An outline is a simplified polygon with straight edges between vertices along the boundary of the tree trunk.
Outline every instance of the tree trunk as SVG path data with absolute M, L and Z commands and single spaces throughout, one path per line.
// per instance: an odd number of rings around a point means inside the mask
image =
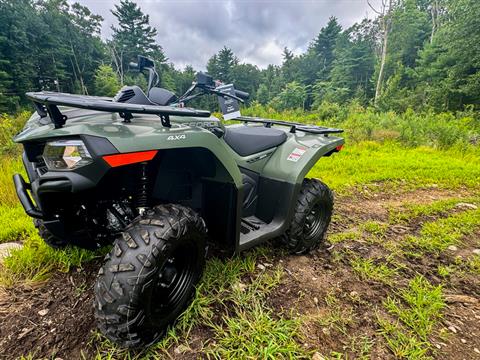
M 431 44 L 433 41 L 434 35 L 437 29 L 438 25 L 437 26 L 438 8 L 438 2 L 439 1 L 435 0 L 432 3 L 431 11 L 432 23 L 432 28 L 430 42 Z
M 381 95 L 383 82 L 384 78 L 384 71 L 386 59 L 387 51 L 388 40 L 389 30 L 389 18 L 392 8 L 392 0 L 389 0 L 388 9 L 386 3 L 382 2 L 383 5 L 381 14 L 382 18 L 382 47 L 380 67 L 379 73 L 376 85 L 375 96 L 374 101 L 374 105 L 377 106 L 379 99 Z

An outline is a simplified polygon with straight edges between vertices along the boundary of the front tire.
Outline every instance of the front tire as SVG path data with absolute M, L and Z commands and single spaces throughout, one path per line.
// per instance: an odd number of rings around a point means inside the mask
M 100 270 L 95 287 L 95 314 L 100 331 L 109 339 L 125 347 L 149 346 L 164 335 L 166 329 L 185 309 L 194 293 L 195 286 L 200 279 L 205 265 L 206 249 L 206 230 L 204 221 L 198 214 L 189 208 L 178 205 L 159 205 L 133 221 L 115 242 L 113 248 L 106 258 L 106 262 Z
M 302 254 L 310 251 L 318 247 L 323 242 L 329 224 L 331 220 L 334 199 L 333 194 L 326 184 L 316 179 L 304 179 L 297 201 L 294 216 L 289 228 L 283 238 L 283 241 L 289 251 L 295 254 Z
M 61 249 L 66 247 L 69 243 L 65 240 L 55 236 L 47 229 L 43 223 L 43 221 L 39 219 L 34 219 L 34 224 L 37 229 L 39 235 L 44 241 L 47 245 L 54 249 Z

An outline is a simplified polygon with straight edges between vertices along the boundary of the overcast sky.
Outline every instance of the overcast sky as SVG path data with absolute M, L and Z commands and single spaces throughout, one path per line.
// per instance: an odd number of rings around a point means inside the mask
M 136 0 L 144 13 L 149 14 L 151 23 L 158 31 L 157 41 L 163 48 L 167 57 L 179 68 L 191 63 L 196 69 L 203 69 L 208 59 L 225 45 L 231 48 L 241 61 L 255 64 L 262 68 L 270 64 L 280 64 L 282 59 L 281 54 L 285 46 L 297 54 L 304 51 L 310 42 L 326 24 L 330 16 L 336 16 L 343 27 L 348 27 L 366 17 L 373 17 L 375 13 L 369 8 L 366 0 L 306 0 L 302 1 L 284 0 L 210 0 L 206 1 L 194 0 Z M 119 0 L 76 0 L 104 18 L 102 36 L 108 39 L 111 35 L 111 24 L 116 25 L 116 20 L 110 11 Z M 371 3 L 376 4 L 381 0 L 372 0 Z

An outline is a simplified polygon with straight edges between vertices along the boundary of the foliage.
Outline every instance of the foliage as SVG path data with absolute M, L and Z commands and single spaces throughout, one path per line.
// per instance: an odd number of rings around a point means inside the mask
M 95 79 L 94 84 L 96 95 L 101 96 L 114 96 L 118 91 L 120 87 L 120 84 L 116 75 L 114 71 L 110 66 L 106 65 L 102 65 L 95 71 Z
M 306 87 L 295 81 L 287 84 L 283 90 L 268 104 L 278 111 L 281 111 L 287 109 L 303 109 L 304 107 L 307 96 L 307 92 Z
M 143 13 L 138 5 L 134 2 L 130 0 L 121 0 L 119 5 L 115 5 L 115 9 L 111 11 L 118 21 L 118 26 L 112 26 L 112 40 L 110 44 L 115 59 L 115 63 L 122 82 L 127 69 L 130 62 L 136 62 L 138 55 L 148 56 L 156 60 L 159 66 L 166 61 L 162 48 L 156 42 L 155 38 L 157 34 L 157 30 L 149 24 L 149 15 Z
M 385 337 L 390 348 L 397 357 L 402 358 L 425 358 L 428 350 L 431 348 L 428 338 L 434 327 L 442 316 L 441 312 L 446 305 L 443 298 L 441 286 L 433 286 L 423 276 L 418 276 L 411 280 L 407 289 L 400 290 L 396 297 L 389 297 L 384 301 L 384 305 L 387 311 L 398 319 L 398 322 L 393 322 L 380 317 L 379 321 L 382 335 Z
M 181 70 L 169 62 L 157 40 L 157 29 L 150 25 L 150 19 L 134 1 L 122 0 L 111 11 L 118 23 L 112 27 L 112 38 L 104 41 L 99 37 L 103 19 L 85 6 L 63 0 L 0 0 L 0 112 L 13 112 L 26 103 L 24 92 L 41 89 L 94 94 L 113 93 L 113 87 L 98 86 L 95 76 L 106 70 L 100 66 L 111 64 L 121 84 L 138 84 L 145 88 L 145 79 L 128 71 L 128 63 L 141 54 L 152 57 L 157 65 L 161 86 L 178 93 L 183 93 L 194 78 L 195 71 L 191 66 Z M 480 15 L 480 2 L 473 0 L 450 0 L 436 1 L 414 0 L 395 0 L 388 14 L 388 40 L 383 75 L 379 85 L 380 96 L 376 102 L 377 110 L 404 113 L 411 109 L 437 112 L 480 108 L 480 27 L 477 22 Z M 281 66 L 268 65 L 265 69 L 243 62 L 226 45 L 210 58 L 205 66 L 212 76 L 226 83 L 233 82 L 237 88 L 250 93 L 249 103 L 269 104 L 277 110 L 300 108 L 305 109 L 316 109 L 326 102 L 344 105 L 351 103 L 367 106 L 373 102 L 375 84 L 379 75 L 380 51 L 384 33 L 382 25 L 385 18 L 380 15 L 375 19 L 364 19 L 347 28 L 341 28 L 338 18 L 332 17 L 312 40 L 304 53 L 296 54 L 285 47 Z M 191 105 L 216 110 L 217 104 L 211 99 L 198 99 Z M 109 81 L 116 82 L 109 73 Z

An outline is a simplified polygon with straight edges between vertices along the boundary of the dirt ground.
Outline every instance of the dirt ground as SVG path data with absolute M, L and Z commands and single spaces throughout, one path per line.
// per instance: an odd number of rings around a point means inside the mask
M 462 257 L 480 246 L 480 230 L 462 241 L 457 250 L 444 252 L 440 255 L 417 258 L 404 257 L 400 276 L 395 284 L 388 285 L 372 280 L 359 280 L 347 258 L 340 254 L 351 253 L 367 258 L 384 259 L 387 254 L 382 242 L 368 242 L 361 238 L 332 244 L 328 241 L 318 250 L 303 256 L 275 256 L 269 261 L 285 269 L 282 281 L 269 297 L 268 304 L 276 313 L 291 316 L 306 316 L 313 320 L 305 322 L 303 332 L 306 349 L 320 349 L 322 354 L 343 353 L 355 358 L 365 347 L 372 359 L 385 359 L 394 358 L 378 331 L 377 315 L 382 314 L 382 301 L 400 287 L 407 286 L 408 280 L 417 274 L 422 274 L 434 285 L 443 283 L 447 306 L 440 324 L 429 341 L 435 346 L 434 359 L 480 359 L 480 278 L 472 274 L 452 275 L 447 283 L 437 273 L 438 264 L 450 264 L 455 257 Z M 66 274 L 58 273 L 47 282 L 34 288 L 22 288 L 6 290 L 0 293 L 0 357 L 10 359 L 31 353 L 37 358 L 59 358 L 64 359 L 91 358 L 95 352 L 90 342 L 95 328 L 92 309 L 93 285 L 98 264 L 90 264 L 80 272 L 74 271 Z M 329 236 L 341 232 L 357 229 L 368 220 L 387 225 L 383 240 L 400 243 L 407 235 L 417 235 L 423 222 L 435 220 L 433 216 L 416 218 L 406 224 L 389 225 L 389 210 L 402 208 L 404 202 L 424 204 L 443 199 L 471 196 L 467 190 L 452 191 L 429 188 L 411 192 L 393 193 L 372 192 L 367 189 L 356 196 L 337 197 L 335 217 L 329 231 Z M 334 306 L 342 316 L 350 318 L 339 328 L 318 325 L 314 320 L 331 311 Z M 197 327 L 191 334 L 193 352 L 181 355 L 172 350 L 170 356 L 174 358 L 195 358 L 202 357 L 200 353 L 195 353 L 196 342 L 200 343 L 208 338 L 210 332 Z M 337 303 L 329 302 L 329 298 L 336 298 Z M 460 210 L 453 208 L 449 214 Z M 437 218 L 447 214 L 437 214 Z

